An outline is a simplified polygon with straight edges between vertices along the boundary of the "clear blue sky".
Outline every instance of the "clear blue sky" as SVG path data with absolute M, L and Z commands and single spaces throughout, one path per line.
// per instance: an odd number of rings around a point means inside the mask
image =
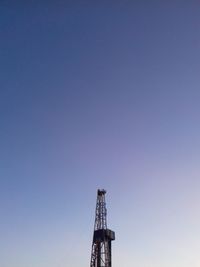
M 98 187 L 107 189 L 108 223 L 111 228 L 116 231 L 116 240 L 113 244 L 113 267 L 199 267 L 200 235 L 200 164 L 200 4 L 191 0 L 186 3 L 160 4 L 135 3 L 141 1 L 127 1 L 115 3 L 65 4 L 61 2 L 44 4 L 9 5 L 3 0 L 0 6 L 0 267 L 89 267 L 96 196 L 96 191 Z

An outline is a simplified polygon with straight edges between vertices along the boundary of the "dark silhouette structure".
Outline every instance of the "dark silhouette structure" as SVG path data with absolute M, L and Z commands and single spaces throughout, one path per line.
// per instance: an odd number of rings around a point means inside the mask
M 115 240 L 115 232 L 107 228 L 107 214 L 105 198 L 106 191 L 104 189 L 102 190 L 97 190 L 97 199 L 96 206 L 95 221 L 93 238 L 91 259 L 90 266 L 91 267 L 110 267 L 112 266 L 111 257 L 112 256 L 111 251 L 111 241 Z

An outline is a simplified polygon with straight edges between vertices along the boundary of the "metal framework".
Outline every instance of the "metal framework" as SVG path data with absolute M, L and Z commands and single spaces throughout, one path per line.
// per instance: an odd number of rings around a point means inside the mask
M 90 267 L 110 267 L 112 266 L 111 257 L 111 241 L 115 240 L 115 232 L 107 228 L 107 214 L 105 198 L 106 191 L 103 188 L 102 190 L 98 189 L 97 192 L 97 199 L 96 206 L 95 221 L 93 238 L 92 249 Z

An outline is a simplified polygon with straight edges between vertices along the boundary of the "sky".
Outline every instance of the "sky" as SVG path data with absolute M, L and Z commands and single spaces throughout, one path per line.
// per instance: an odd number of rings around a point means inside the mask
M 95 213 L 96 192 L 98 188 L 105 188 L 108 213 L 108 226 L 116 232 L 116 239 L 113 243 L 113 267 L 199 267 L 200 235 L 200 164 L 200 5 L 198 1 L 150 1 L 83 2 L 55 1 L 21 4 L 1 0 L 0 8 L 0 267 L 76 267 L 89 266 Z

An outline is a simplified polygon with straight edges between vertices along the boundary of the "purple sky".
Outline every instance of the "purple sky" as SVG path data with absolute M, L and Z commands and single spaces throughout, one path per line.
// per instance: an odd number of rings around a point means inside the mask
M 113 244 L 113 267 L 199 267 L 200 233 L 200 99 L 200 3 L 189 0 L 187 5 L 180 2 L 172 4 L 130 4 L 130 2 L 111 4 L 64 4 L 63 0 L 55 4 L 10 6 L 4 0 L 0 6 L 0 202 L 0 267 L 76 267 L 89 266 L 97 187 L 107 189 L 108 224 L 110 228 L 116 231 L 116 240 Z

